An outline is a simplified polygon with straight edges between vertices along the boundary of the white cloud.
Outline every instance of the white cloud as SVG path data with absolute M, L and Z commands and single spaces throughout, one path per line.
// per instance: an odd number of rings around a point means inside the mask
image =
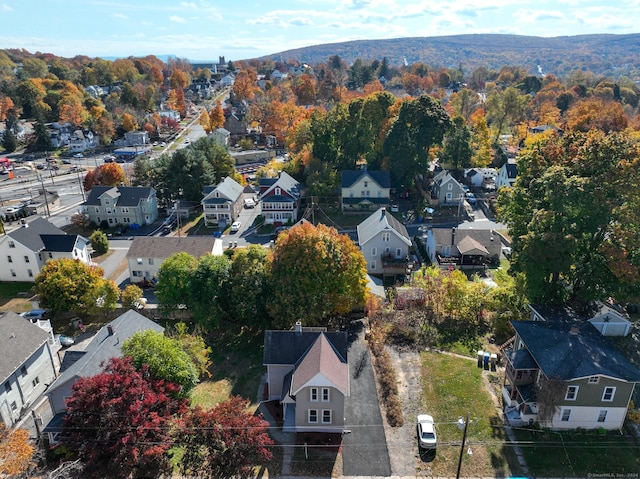
M 6 4 L 2 4 L 1 6 L 0 4 L 0 9 L 3 11 L 8 12 L 12 12 L 14 11 L 12 7 Z
M 115 18 L 124 20 L 128 20 L 129 18 L 128 16 L 121 13 L 116 13 L 112 15 Z
M 195 3 L 191 2 L 181 2 L 180 5 L 181 7 L 188 8 L 197 9 L 198 7 Z
M 185 19 L 182 17 L 174 15 L 173 15 L 169 17 L 169 19 L 171 22 L 180 23 L 186 23 L 186 19 Z

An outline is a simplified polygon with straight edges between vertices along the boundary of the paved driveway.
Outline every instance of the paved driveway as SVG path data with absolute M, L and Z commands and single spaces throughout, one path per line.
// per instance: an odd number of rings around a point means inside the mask
M 362 331 L 348 349 L 350 372 L 350 395 L 345 402 L 345 413 L 347 428 L 351 430 L 351 434 L 345 434 L 343 438 L 343 476 L 391 476 L 391 468 L 380 408 L 377 396 L 374 376 L 371 364 L 371 360 Z

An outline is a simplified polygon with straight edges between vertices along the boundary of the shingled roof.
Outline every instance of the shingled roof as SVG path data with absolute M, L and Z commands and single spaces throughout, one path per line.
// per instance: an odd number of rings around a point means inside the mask
M 356 183 L 361 177 L 368 176 L 382 188 L 391 188 L 390 171 L 370 170 L 345 170 L 341 172 L 341 188 L 349 187 Z
M 106 191 L 117 197 L 117 207 L 134 207 L 138 206 L 141 200 L 149 197 L 155 195 L 155 190 L 150 187 L 129 187 L 121 186 L 117 187 L 103 186 L 93 186 L 89 192 L 86 202 L 83 204 L 90 206 L 97 206 L 101 205 L 100 198 Z
M 339 390 L 347 397 L 349 394 L 349 374 L 348 365 L 345 358 L 340 355 L 329 341 L 324 333 L 320 333 L 311 347 L 296 365 L 293 373 L 290 392 L 293 396 L 315 378 L 321 376 L 332 383 Z
M 411 246 L 411 240 L 406 227 L 383 207 L 379 209 L 364 220 L 357 226 L 358 241 L 361 246 L 383 231 L 393 232 L 407 244 Z
M 0 315 L 0 351 L 2 351 L 2 359 L 0 362 L 0 383 L 2 383 L 34 354 L 49 338 L 49 334 L 38 326 L 13 312 L 7 312 Z
M 216 238 L 210 236 L 204 237 L 164 237 L 142 236 L 135 236 L 126 255 L 127 258 L 166 258 L 178 252 L 185 252 L 196 258 L 200 258 L 208 254 L 213 254 Z

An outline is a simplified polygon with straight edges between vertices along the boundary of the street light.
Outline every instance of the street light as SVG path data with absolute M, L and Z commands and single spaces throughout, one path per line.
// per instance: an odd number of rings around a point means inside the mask
M 469 424 L 469 415 L 467 412 L 466 419 L 461 417 L 458 420 L 458 428 L 463 430 L 463 436 L 459 455 L 459 459 L 457 469 L 456 479 L 460 479 L 460 473 L 465 444 L 466 440 L 468 424 Z M 469 449 L 468 454 L 471 455 L 472 453 L 470 447 Z
M 45 200 L 45 202 L 47 217 L 50 217 L 50 212 L 48 203 L 47 192 L 44 185 L 44 181 L 42 175 L 39 174 L 38 177 L 41 183 L 43 193 Z

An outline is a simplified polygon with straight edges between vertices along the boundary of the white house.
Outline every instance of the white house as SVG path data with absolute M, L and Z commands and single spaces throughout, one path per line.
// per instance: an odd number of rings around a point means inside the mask
M 231 133 L 224 128 L 219 128 L 211 133 L 216 143 L 226 148 L 229 147 L 230 141 L 230 137 Z
M 0 315 L 0 351 L 2 351 L 2 360 L 0 364 L 0 420 L 10 428 L 20 422 L 35 404 L 37 399 L 45 392 L 47 388 L 56 378 L 56 364 L 54 360 L 55 351 L 50 348 L 53 343 L 52 333 L 44 330 L 37 325 L 13 312 L 8 312 Z
M 223 221 L 227 223 L 234 221 L 239 215 L 243 207 L 242 197 L 243 187 L 231 177 L 225 177 L 223 181 L 214 186 L 205 186 L 203 192 L 205 196 L 202 201 L 205 225 L 218 224 Z
M 158 217 L 158 207 L 155 189 L 148 187 L 125 187 L 93 186 L 88 195 L 87 199 L 83 205 L 83 211 L 95 225 L 100 225 L 104 220 L 110 228 L 116 225 L 140 225 L 153 223 Z
M 498 174 L 496 168 L 471 168 L 464 170 L 464 177 L 466 183 L 472 186 L 488 190 L 496 190 L 495 181 Z
M 37 218 L 30 222 L 26 222 L 20 228 L 0 237 L 0 281 L 12 281 L 35 282 L 35 278 L 46 262 L 52 259 L 68 258 L 78 260 L 90 266 L 91 258 L 88 250 L 89 240 L 81 235 L 69 235 L 43 218 Z
M 75 130 L 69 138 L 68 143 L 68 152 L 73 153 L 83 152 L 87 150 L 95 148 L 99 146 L 99 137 L 90 130 Z
M 353 170 L 346 170 L 341 172 L 341 207 L 343 212 L 358 212 L 376 210 L 382 207 L 387 207 L 389 203 L 391 184 L 389 171 Z
M 130 281 L 135 284 L 144 280 L 151 281 L 158 276 L 158 272 L 161 265 L 169 256 L 179 252 L 185 252 L 196 258 L 200 258 L 208 254 L 215 255 L 223 255 L 222 240 L 211 236 L 201 237 L 168 237 L 146 236 L 135 236 L 126 255 L 128 265 Z
M 503 187 L 513 187 L 515 183 L 517 176 L 517 168 L 516 161 L 510 158 L 500 169 L 496 178 L 495 185 L 498 190 Z
M 376 275 L 405 275 L 413 265 L 413 261 L 409 258 L 409 252 L 412 242 L 405 226 L 384 208 L 380 208 L 357 226 L 358 244 L 367 262 L 367 272 Z

